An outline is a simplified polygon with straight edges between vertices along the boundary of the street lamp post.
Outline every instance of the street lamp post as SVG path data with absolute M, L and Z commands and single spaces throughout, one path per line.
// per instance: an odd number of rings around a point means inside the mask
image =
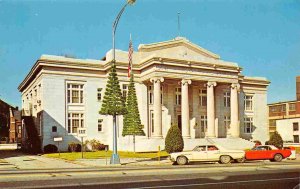
M 124 5 L 118 14 L 114 22 L 113 21 L 112 32 L 113 57 L 112 63 L 115 64 L 116 60 L 115 59 L 115 35 L 117 27 L 119 20 L 120 19 L 122 14 L 127 6 L 127 5 L 131 5 L 135 3 L 137 1 L 135 0 L 127 0 L 126 4 Z M 113 117 L 113 153 L 110 162 L 112 164 L 120 164 L 120 160 L 119 156 L 117 152 L 117 131 L 116 118 L 116 114 L 114 114 Z
M 118 14 L 113 24 L 112 29 L 112 41 L 113 45 L 112 43 L 113 47 L 113 63 L 115 63 L 115 35 L 117 26 L 120 18 L 124 11 L 127 6 L 128 5 L 132 5 L 137 1 L 135 0 L 127 0 L 126 4 L 124 5 Z

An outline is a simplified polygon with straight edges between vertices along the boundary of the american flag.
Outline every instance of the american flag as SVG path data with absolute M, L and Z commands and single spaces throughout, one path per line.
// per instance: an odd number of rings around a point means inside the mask
M 130 34 L 130 40 L 129 44 L 128 57 L 129 62 L 128 65 L 128 77 L 130 77 L 132 69 L 132 60 L 133 50 L 131 36 Z

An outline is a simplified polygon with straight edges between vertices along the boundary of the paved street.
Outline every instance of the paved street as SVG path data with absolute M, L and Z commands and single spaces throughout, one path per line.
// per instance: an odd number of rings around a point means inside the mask
M 39 156 L 29 155 L 14 152 L 11 154 L 0 153 L 0 188 L 272 188 L 293 189 L 300 181 L 300 177 L 299 173 L 300 167 L 300 160 L 286 160 L 282 162 L 257 161 L 238 164 L 234 163 L 226 165 L 215 163 L 196 163 L 184 166 L 173 166 L 167 159 L 160 162 L 143 159 L 123 159 L 123 165 L 115 166 L 104 165 L 104 160 L 80 160 L 71 162 Z
M 0 176 L 0 188 L 260 188 L 285 189 L 292 188 L 298 184 L 300 180 L 300 176 L 299 167 L 293 168 L 286 168 L 278 166 L 250 167 L 221 167 L 217 168 L 203 167 L 199 165 L 195 166 L 182 167 L 178 166 L 172 167 L 152 167 L 126 168 L 122 167 L 97 169 L 71 169 L 49 170 L 43 170 L 37 171 L 33 170 L 21 171 L 1 171 Z

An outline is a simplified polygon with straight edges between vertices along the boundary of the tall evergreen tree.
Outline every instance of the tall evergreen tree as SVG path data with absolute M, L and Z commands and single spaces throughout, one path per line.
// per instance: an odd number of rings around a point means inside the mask
M 114 62 L 111 67 L 108 79 L 104 96 L 101 109 L 99 113 L 103 115 L 112 115 L 114 116 L 119 115 L 123 115 L 127 113 L 125 106 L 125 103 L 123 98 L 122 95 L 119 82 L 116 71 L 116 66 Z
M 130 83 L 128 88 L 128 92 L 126 105 L 127 113 L 128 114 L 124 115 L 123 123 L 123 127 L 122 136 L 131 135 L 133 136 L 134 148 L 134 152 L 135 150 L 135 136 L 145 136 L 145 134 L 143 130 L 143 125 L 141 125 L 140 115 L 139 113 L 137 99 L 135 87 L 134 82 L 134 75 L 132 72 L 130 75 Z
M 116 119 L 117 115 L 123 115 L 127 113 L 124 100 L 123 100 L 119 82 L 116 71 L 116 66 L 114 61 L 110 70 L 110 71 L 108 79 L 104 96 L 101 109 L 98 113 L 105 115 L 112 115 L 113 117 L 113 153 L 111 157 L 110 162 L 112 164 L 120 163 L 119 155 L 117 153 L 117 138 L 116 140 L 117 134 L 116 135 L 117 131 Z

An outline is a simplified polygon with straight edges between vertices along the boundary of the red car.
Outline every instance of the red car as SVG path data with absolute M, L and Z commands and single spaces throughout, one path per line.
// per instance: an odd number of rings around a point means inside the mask
M 272 145 L 261 145 L 254 147 L 252 150 L 246 151 L 245 156 L 246 160 L 267 160 L 279 162 L 283 159 L 289 157 L 291 154 L 291 150 L 289 149 L 279 149 Z

